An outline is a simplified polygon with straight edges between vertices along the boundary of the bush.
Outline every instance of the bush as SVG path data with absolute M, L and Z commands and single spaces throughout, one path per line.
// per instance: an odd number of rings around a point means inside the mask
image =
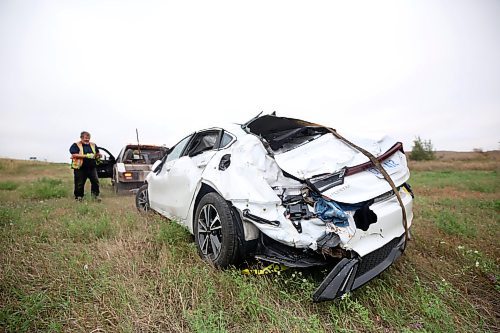
M 414 141 L 414 145 L 411 152 L 410 157 L 410 159 L 419 161 L 420 160 L 432 160 L 436 159 L 435 154 L 431 140 L 423 140 L 418 136 Z

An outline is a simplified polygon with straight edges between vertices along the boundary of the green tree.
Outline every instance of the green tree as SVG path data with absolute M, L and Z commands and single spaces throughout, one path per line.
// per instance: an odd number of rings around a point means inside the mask
M 431 140 L 422 140 L 418 135 L 414 141 L 413 140 L 414 144 L 410 155 L 410 159 L 415 160 L 431 160 L 436 159 L 435 154 Z

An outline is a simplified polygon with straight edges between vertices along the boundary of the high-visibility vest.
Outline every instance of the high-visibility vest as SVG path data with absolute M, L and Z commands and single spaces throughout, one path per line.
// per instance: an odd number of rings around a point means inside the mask
M 73 169 L 80 169 L 83 163 L 83 158 L 77 157 L 73 157 L 72 155 L 71 160 L 72 158 L 71 167 Z M 79 154 L 84 154 L 82 141 L 74 143 L 78 146 L 79 150 Z M 93 153 L 96 154 L 96 147 L 95 143 L 91 142 L 89 143 Z

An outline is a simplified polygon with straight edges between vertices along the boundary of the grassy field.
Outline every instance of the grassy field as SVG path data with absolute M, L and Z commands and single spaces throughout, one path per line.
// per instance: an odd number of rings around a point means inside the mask
M 72 199 L 72 174 L 67 165 L 0 159 L 0 330 L 8 332 L 59 331 L 89 332 L 368 332 L 500 332 L 499 261 L 500 183 L 498 154 L 439 155 L 438 161 L 412 163 L 412 185 L 416 194 L 413 238 L 402 258 L 379 277 L 355 292 L 337 301 L 314 304 L 309 297 L 321 279 L 306 270 L 289 270 L 269 276 L 244 276 L 239 269 L 221 271 L 212 268 L 198 257 L 192 237 L 179 226 L 153 214 L 144 216 L 136 212 L 132 196 L 115 196 L 108 181 L 102 183 L 103 202 L 95 202 L 88 198 L 81 204 Z

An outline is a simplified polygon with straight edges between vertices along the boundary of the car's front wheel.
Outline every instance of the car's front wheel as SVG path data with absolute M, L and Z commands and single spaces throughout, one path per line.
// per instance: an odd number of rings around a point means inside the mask
M 226 201 L 221 196 L 216 193 L 208 193 L 200 200 L 195 214 L 194 229 L 195 240 L 198 251 L 201 257 L 219 267 L 223 268 L 238 262 L 238 237 L 235 223 L 237 223 L 233 218 L 230 207 Z
M 135 203 L 136 201 L 136 207 L 139 211 L 144 212 L 148 212 L 150 208 L 149 201 L 148 188 L 148 184 L 144 184 L 146 185 L 141 186 L 136 194 Z

